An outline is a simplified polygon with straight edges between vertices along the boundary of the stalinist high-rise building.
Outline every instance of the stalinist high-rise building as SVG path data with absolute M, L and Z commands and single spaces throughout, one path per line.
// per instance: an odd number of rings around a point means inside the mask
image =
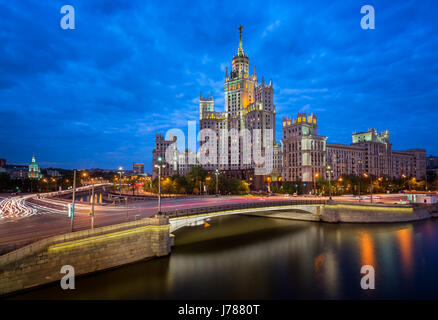
M 278 165 L 281 165 L 281 158 L 274 162 L 274 152 L 277 156 L 280 152 L 280 148 L 275 142 L 275 107 L 273 99 L 273 82 L 265 83 L 263 76 L 259 84 L 255 65 L 250 75 L 249 58 L 244 51 L 242 43 L 242 26 L 239 26 L 239 45 L 236 53 L 232 59 L 232 71 L 226 69 L 224 81 L 224 112 L 215 111 L 213 95 L 206 96 L 200 95 L 199 114 L 200 129 L 211 129 L 217 133 L 217 163 L 207 163 L 203 166 L 210 171 L 217 168 L 228 176 L 261 183 L 265 176 L 270 175 L 277 169 L 277 176 L 280 176 Z M 257 161 L 256 150 L 260 150 L 259 156 L 264 160 Z M 239 137 L 233 137 L 233 128 Z M 258 142 L 261 148 L 254 148 Z
M 239 42 L 236 54 L 232 57 L 232 67 L 230 71 L 226 68 L 224 80 L 224 111 L 215 111 L 214 99 L 212 93 L 206 95 L 200 94 L 199 103 L 199 126 L 200 132 L 207 131 L 214 132 L 214 138 L 201 139 L 199 151 L 196 158 L 198 163 L 209 171 L 220 170 L 223 175 L 248 181 L 256 188 L 263 188 L 267 176 L 274 181 L 281 177 L 282 156 L 280 147 L 275 141 L 275 107 L 273 97 L 273 85 L 272 80 L 266 83 L 263 77 L 258 81 L 255 65 L 251 75 L 249 57 L 244 51 L 242 41 L 242 25 L 239 29 Z M 172 173 L 185 174 L 191 169 L 188 158 L 193 156 L 193 150 L 186 150 L 173 158 L 178 159 L 177 163 L 168 163 Z M 216 154 L 207 154 L 203 159 L 203 145 L 208 142 L 215 144 Z M 161 135 L 157 135 L 156 146 L 166 146 L 176 140 L 165 140 Z M 164 158 L 164 148 L 154 150 L 154 164 L 159 155 Z

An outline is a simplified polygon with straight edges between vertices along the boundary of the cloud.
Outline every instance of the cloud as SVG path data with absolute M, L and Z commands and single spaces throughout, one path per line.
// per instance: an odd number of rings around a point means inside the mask
M 266 37 L 268 33 L 270 33 L 274 31 L 274 30 L 280 26 L 280 22 L 281 21 L 277 20 L 275 22 L 267 26 L 263 32 L 262 37 Z
M 27 163 L 34 151 L 42 163 L 59 163 L 71 168 L 89 165 L 106 168 L 130 167 L 133 161 L 144 162 L 150 172 L 156 132 L 165 133 L 170 127 L 185 130 L 188 120 L 198 121 L 199 91 L 208 96 L 213 90 L 216 110 L 222 111 L 224 102 L 223 83 L 226 65 L 230 69 L 238 44 L 238 25 L 243 24 L 243 46 L 250 59 L 250 71 L 256 64 L 258 78 L 273 79 L 277 117 L 294 114 L 303 108 L 310 112 L 318 112 L 318 133 L 329 136 L 332 142 L 350 142 L 352 130 L 365 130 L 369 127 L 390 130 L 393 148 L 424 147 L 430 153 L 438 154 L 438 143 L 433 135 L 438 119 L 436 104 L 438 100 L 438 41 L 435 35 L 438 25 L 435 15 L 438 3 L 426 0 L 420 5 L 412 1 L 405 1 L 401 4 L 381 3 L 376 7 L 376 29 L 371 32 L 360 29 L 360 1 L 337 1 L 328 5 L 324 1 L 312 0 L 298 3 L 289 1 L 240 3 L 234 1 L 173 3 L 142 1 L 74 1 L 77 29 L 68 31 L 60 29 L 58 1 L 32 2 L 32 10 L 24 1 L 7 1 L 0 11 L 0 139 L 2 143 L 2 157 L 6 157 L 9 163 Z M 422 123 L 415 128 L 415 136 L 408 133 L 412 123 Z M 281 139 L 281 121 L 277 121 L 277 138 Z

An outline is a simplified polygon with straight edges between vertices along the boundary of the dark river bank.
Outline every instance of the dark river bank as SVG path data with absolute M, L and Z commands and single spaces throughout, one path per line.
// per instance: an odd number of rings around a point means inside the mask
M 295 221 L 257 217 L 237 216 L 227 216 L 208 220 L 211 226 L 206 228 L 202 225 L 183 228 L 176 232 L 175 244 L 169 257 L 150 260 L 76 279 L 76 289 L 63 291 L 58 283 L 9 297 L 15 299 L 427 299 L 438 299 L 438 220 L 434 219 L 412 223 L 390 224 L 335 224 Z M 374 265 L 376 279 L 375 290 L 363 290 L 360 285 L 361 275 L 360 270 L 363 265 Z

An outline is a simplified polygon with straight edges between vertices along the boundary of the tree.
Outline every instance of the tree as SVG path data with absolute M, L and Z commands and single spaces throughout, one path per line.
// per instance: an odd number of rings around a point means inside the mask
M 200 192 L 201 194 L 200 186 L 205 180 L 208 175 L 208 173 L 205 169 L 198 165 L 192 167 L 187 175 L 187 182 L 191 184 L 192 188 L 193 189 L 197 189 L 199 194 Z

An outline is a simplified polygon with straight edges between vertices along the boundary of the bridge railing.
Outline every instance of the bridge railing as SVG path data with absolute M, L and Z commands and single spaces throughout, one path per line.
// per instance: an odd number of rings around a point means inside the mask
M 259 208 L 266 208 L 278 206 L 305 205 L 317 205 L 326 204 L 327 201 L 323 200 L 287 200 L 283 201 L 275 201 L 253 202 L 249 202 L 234 204 L 228 204 L 213 206 L 197 208 L 175 210 L 163 212 L 169 218 L 188 216 L 222 211 L 226 211 L 242 209 Z

